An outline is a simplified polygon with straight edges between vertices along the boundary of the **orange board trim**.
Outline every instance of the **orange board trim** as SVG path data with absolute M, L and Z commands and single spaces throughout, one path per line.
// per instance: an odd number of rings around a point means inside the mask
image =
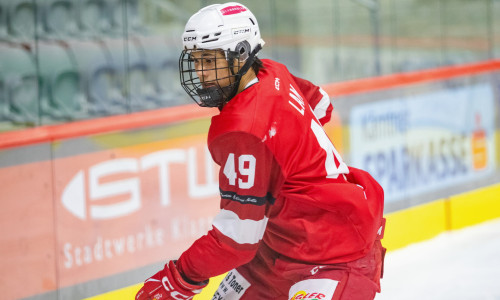
M 194 119 L 210 117 L 215 114 L 213 110 L 203 109 L 194 104 L 185 105 L 123 115 L 119 115 L 62 124 L 42 126 L 23 130 L 11 131 L 0 134 L 0 149 L 10 148 L 54 141 L 101 133 L 106 133 L 118 131 L 145 127 L 177 122 L 189 119 Z
M 500 59 L 476 63 L 444 67 L 405 73 L 401 73 L 377 77 L 361 79 L 323 85 L 322 88 L 328 93 L 330 97 L 341 96 L 392 88 L 408 85 L 433 81 L 444 80 L 462 76 L 498 71 L 500 70 Z

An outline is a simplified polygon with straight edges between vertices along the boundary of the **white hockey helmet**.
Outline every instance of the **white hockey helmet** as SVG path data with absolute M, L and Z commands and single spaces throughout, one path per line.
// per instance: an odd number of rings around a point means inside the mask
M 246 7 L 240 3 L 232 2 L 222 4 L 215 4 L 203 8 L 191 17 L 185 26 L 185 30 L 182 36 L 183 45 L 185 49 L 209 49 L 213 50 L 218 49 L 233 51 L 242 54 L 241 51 L 246 51 L 247 55 L 257 48 L 257 44 L 264 45 L 260 32 L 257 20 L 253 13 Z M 248 42 L 249 49 L 241 49 L 244 41 Z

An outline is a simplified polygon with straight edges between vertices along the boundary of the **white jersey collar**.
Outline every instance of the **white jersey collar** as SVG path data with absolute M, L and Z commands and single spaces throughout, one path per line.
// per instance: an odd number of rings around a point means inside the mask
M 249 82 L 247 84 L 244 89 L 244 90 L 248 88 L 258 82 L 259 82 L 258 78 L 256 77 Z

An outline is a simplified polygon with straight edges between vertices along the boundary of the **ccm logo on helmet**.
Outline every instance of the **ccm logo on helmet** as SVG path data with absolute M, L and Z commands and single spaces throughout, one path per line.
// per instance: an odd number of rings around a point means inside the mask
M 228 15 L 237 14 L 246 11 L 246 8 L 245 8 L 241 6 L 229 6 L 222 9 L 221 8 L 221 13 L 224 15 Z
M 250 33 L 250 31 L 251 31 L 249 27 L 245 28 L 241 28 L 233 29 L 232 33 L 233 35 L 233 36 L 245 34 Z
M 184 37 L 184 39 L 182 39 L 186 42 L 191 41 L 196 41 L 197 37 Z

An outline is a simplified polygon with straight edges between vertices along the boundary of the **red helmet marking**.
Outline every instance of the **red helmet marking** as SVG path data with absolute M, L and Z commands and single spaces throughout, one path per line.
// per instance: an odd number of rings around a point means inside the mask
M 247 10 L 245 7 L 241 6 L 229 6 L 222 9 L 221 8 L 221 13 L 224 15 L 230 15 L 237 14 L 243 12 Z

